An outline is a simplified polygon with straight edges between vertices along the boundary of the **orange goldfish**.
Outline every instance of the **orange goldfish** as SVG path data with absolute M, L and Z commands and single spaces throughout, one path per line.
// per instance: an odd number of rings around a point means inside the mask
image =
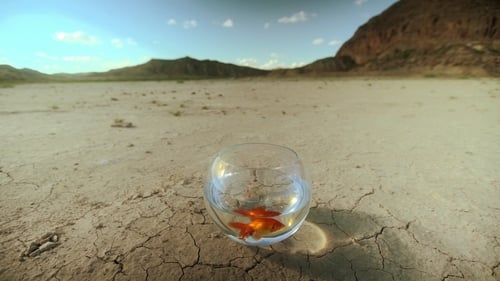
M 250 210 L 238 209 L 234 210 L 235 212 L 251 218 L 264 217 L 273 217 L 278 216 L 281 214 L 280 212 L 267 210 L 263 207 L 257 207 Z
M 275 211 L 266 210 L 262 207 L 259 207 L 249 210 L 238 209 L 233 211 L 246 216 L 250 218 L 250 223 L 232 222 L 228 223 L 232 227 L 240 230 L 239 237 L 240 239 L 244 239 L 249 236 L 251 236 L 256 239 L 260 239 L 264 235 L 277 231 L 283 228 L 285 225 L 279 221 L 275 219 L 268 217 L 272 217 L 280 215 L 282 213 Z

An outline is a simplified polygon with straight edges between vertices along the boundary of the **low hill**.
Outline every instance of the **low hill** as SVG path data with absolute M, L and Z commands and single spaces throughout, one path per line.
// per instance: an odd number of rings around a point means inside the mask
M 153 59 L 145 63 L 140 65 L 112 70 L 104 73 L 94 74 L 99 77 L 104 77 L 110 79 L 144 80 L 167 79 L 188 79 L 211 78 L 235 78 L 261 76 L 266 75 L 269 71 L 247 67 L 210 60 L 199 60 L 188 57 L 172 60 Z
M 15 68 L 9 65 L 0 65 L 0 83 L 4 83 L 9 82 L 7 83 L 30 82 L 41 82 L 50 80 L 50 76 L 34 70 L 26 68 L 20 69 Z

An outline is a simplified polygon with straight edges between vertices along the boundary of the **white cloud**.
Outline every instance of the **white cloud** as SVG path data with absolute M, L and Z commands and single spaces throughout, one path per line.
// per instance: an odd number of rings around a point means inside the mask
M 354 0 L 354 2 L 357 6 L 361 6 L 367 2 L 369 0 Z
M 0 57 L 0 63 L 8 63 L 8 61 L 9 61 L 7 57 Z
M 261 68 L 266 69 L 272 69 L 277 68 L 281 66 L 278 60 L 276 59 L 270 59 L 265 63 L 261 65 Z
M 229 28 L 233 27 L 233 23 L 234 24 L 232 20 L 233 19 L 226 19 L 222 25 L 224 27 Z
M 331 40 L 328 44 L 328 45 L 333 46 L 338 45 L 342 42 L 338 40 L 333 39 L 335 40 Z
M 237 64 L 244 66 L 257 68 L 264 69 L 272 69 L 284 66 L 280 63 L 280 62 L 277 57 L 272 57 L 264 63 L 260 63 L 258 59 L 252 58 L 241 58 L 237 59 Z
M 49 73 L 53 73 L 59 70 L 60 68 L 60 66 L 56 64 L 51 64 L 53 65 L 44 65 L 43 67 L 44 71 Z
M 322 38 L 317 38 L 313 40 L 312 43 L 314 45 L 322 45 L 324 43 L 324 39 Z
M 251 67 L 257 67 L 258 61 L 256 59 L 252 58 L 240 58 L 236 60 L 239 65 Z
M 137 45 L 137 42 L 133 39 L 129 37 L 127 39 L 126 37 L 126 42 L 128 45 L 135 46 Z
M 53 56 L 48 54 L 44 52 L 37 52 L 36 55 L 37 57 L 50 60 L 57 60 L 60 59 L 56 56 Z
M 276 53 L 271 53 L 268 60 L 263 63 L 261 63 L 258 59 L 252 58 L 239 58 L 236 60 L 237 64 L 244 66 L 271 70 L 271 69 L 284 68 L 294 68 L 303 66 L 307 63 L 303 62 L 297 62 L 285 63 L 283 62 L 279 59 L 280 55 Z
M 136 46 L 137 44 L 137 42 L 133 39 L 129 37 L 124 39 L 117 38 L 113 38 L 111 41 L 112 44 L 117 48 L 123 48 L 125 44 L 132 46 Z
M 303 62 L 294 62 L 290 64 L 290 67 L 293 68 L 301 67 L 305 65 L 307 63 Z
M 197 27 L 197 21 L 195 20 L 186 20 L 185 22 L 184 20 L 183 27 L 186 29 L 194 28 Z
M 267 21 L 264 25 L 264 29 L 268 29 L 270 27 L 270 23 L 268 22 Z
M 175 19 L 172 18 L 168 20 L 167 23 L 169 25 L 176 25 L 177 23 Z
M 284 24 L 301 22 L 309 20 L 308 19 L 308 15 L 303 11 L 301 11 L 299 12 L 287 17 L 286 16 L 279 19 L 278 20 L 279 23 L 284 23 Z
M 75 44 L 94 45 L 98 43 L 98 39 L 96 37 L 88 35 L 83 32 L 79 31 L 76 31 L 71 33 L 63 32 L 58 32 L 54 35 L 56 40 L 68 43 Z
M 123 43 L 121 39 L 117 38 L 113 38 L 111 41 L 112 44 L 117 48 L 121 48 L 123 47 Z

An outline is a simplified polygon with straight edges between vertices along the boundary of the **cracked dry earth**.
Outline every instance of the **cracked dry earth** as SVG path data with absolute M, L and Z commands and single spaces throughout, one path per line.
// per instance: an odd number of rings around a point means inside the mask
M 500 82 L 492 79 L 438 80 L 319 79 L 292 81 L 256 80 L 18 85 L 0 90 L 0 280 L 378 280 L 433 280 L 440 281 L 479 280 L 500 281 Z M 243 142 L 269 142 L 292 147 L 302 158 L 312 183 L 313 195 L 312 208 L 305 224 L 292 238 L 269 247 L 258 248 L 242 246 L 221 235 L 207 215 L 202 196 L 205 175 L 212 157 L 222 146 Z

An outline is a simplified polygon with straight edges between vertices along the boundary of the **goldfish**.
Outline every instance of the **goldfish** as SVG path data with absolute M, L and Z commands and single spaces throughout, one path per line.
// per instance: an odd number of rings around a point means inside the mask
M 273 217 L 278 216 L 281 214 L 280 212 L 267 210 L 263 207 L 257 207 L 250 210 L 238 209 L 234 210 L 234 212 L 238 213 L 251 218 L 262 217 Z
M 234 211 L 250 218 L 250 223 L 232 222 L 228 223 L 232 227 L 240 230 L 239 238 L 244 240 L 246 238 L 250 236 L 258 240 L 264 235 L 277 231 L 286 226 L 276 219 L 272 218 L 281 214 L 280 212 L 275 211 L 267 210 L 262 207 L 256 207 L 256 208 L 249 210 L 238 209 Z

